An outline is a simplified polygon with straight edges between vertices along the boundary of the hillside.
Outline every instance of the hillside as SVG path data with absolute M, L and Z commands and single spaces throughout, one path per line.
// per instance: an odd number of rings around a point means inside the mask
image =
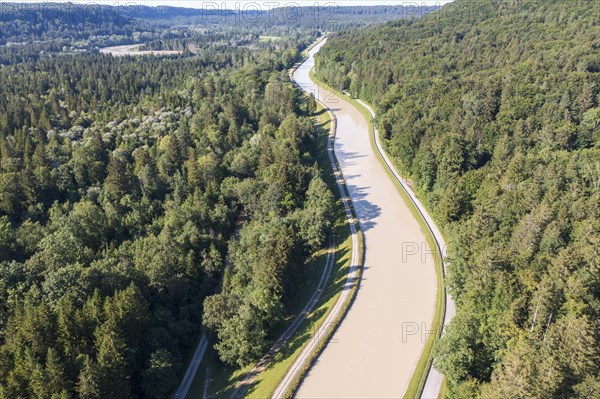
M 450 267 L 447 283 L 459 311 L 435 351 L 437 368 L 444 372 L 449 381 L 448 397 L 533 398 L 599 397 L 600 393 L 600 355 L 600 277 L 599 268 L 600 226 L 600 50 L 600 4 L 594 1 L 544 0 L 521 2 L 509 0 L 457 1 L 419 20 L 400 21 L 333 35 L 318 57 L 317 74 L 326 82 L 372 103 L 377 108 L 379 129 L 390 154 L 441 223 L 449 239 Z
M 360 6 L 338 7 L 331 3 L 326 6 L 294 7 L 275 7 L 276 3 L 257 4 L 251 3 L 241 5 L 235 10 L 229 10 L 217 3 L 207 3 L 205 8 L 190 8 L 163 6 L 155 7 L 129 4 L 113 6 L 92 4 L 52 3 L 4 3 L 0 4 L 0 45 L 51 41 L 49 40 L 91 41 L 95 44 L 100 44 L 102 40 L 110 42 L 138 42 L 143 34 L 148 35 L 154 33 L 163 37 L 171 37 L 181 31 L 187 32 L 187 28 L 207 27 L 244 28 L 259 32 L 282 33 L 299 30 L 321 30 L 332 31 L 404 18 L 420 17 L 439 8 L 423 6 Z M 163 30 L 171 27 L 177 28 L 170 31 Z

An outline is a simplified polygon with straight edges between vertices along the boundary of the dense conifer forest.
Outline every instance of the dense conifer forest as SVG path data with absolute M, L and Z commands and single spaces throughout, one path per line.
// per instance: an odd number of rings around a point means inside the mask
M 10 58 L 30 45 L 3 46 L 6 64 L 0 70 L 0 398 L 166 398 L 178 384 L 203 324 L 214 332 L 220 357 L 228 363 L 246 364 L 263 354 L 282 318 L 287 315 L 286 302 L 301 275 L 307 256 L 323 245 L 329 233 L 329 215 L 334 199 L 315 166 L 316 130 L 286 72 L 315 37 L 309 29 L 272 41 L 262 41 L 254 32 L 205 33 L 193 38 L 197 51 L 174 56 L 115 57 L 94 52 L 68 53 L 59 49 L 50 55 Z M 24 20 L 13 26 L 23 35 L 71 42 L 72 21 L 51 20 L 34 27 Z M 118 23 L 106 18 L 98 29 L 114 33 Z
M 333 86 L 376 105 L 379 130 L 392 157 L 443 226 L 450 243 L 448 287 L 458 306 L 458 314 L 435 349 L 435 364 L 448 378 L 447 398 L 597 398 L 600 393 L 600 272 L 599 267 L 600 251 L 600 5 L 597 1 L 547 0 L 523 1 L 502 0 L 458 1 L 420 20 L 403 21 L 333 35 L 318 56 L 318 75 Z

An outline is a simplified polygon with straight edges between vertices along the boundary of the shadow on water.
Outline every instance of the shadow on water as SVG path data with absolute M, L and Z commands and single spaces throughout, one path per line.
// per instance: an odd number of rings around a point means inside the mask
M 336 149 L 336 154 L 338 154 L 338 161 L 340 164 L 342 168 L 351 166 L 355 165 L 358 161 L 358 159 L 366 157 L 366 155 L 357 153 L 343 152 L 339 146 Z
M 381 214 L 381 207 L 367 200 L 367 191 L 370 187 L 360 187 L 346 183 L 351 196 L 355 211 L 359 220 L 362 232 L 366 232 L 376 226 L 376 220 Z M 351 181 L 351 178 L 347 179 Z
M 344 152 L 343 150 L 343 146 L 337 143 L 336 154 L 338 154 L 338 159 L 343 162 L 345 162 L 348 160 L 353 160 L 366 157 L 368 155 L 362 154 L 360 154 L 356 152 Z
M 353 175 L 344 175 L 346 185 L 352 199 L 353 204 L 362 228 L 363 232 L 365 232 L 373 228 L 376 224 L 375 220 L 381 215 L 381 208 L 377 205 L 367 200 L 368 191 L 370 187 L 359 186 L 351 183 L 357 178 L 365 176 Z M 358 159 L 366 157 L 367 155 L 354 152 L 344 152 L 342 145 L 336 148 L 336 152 L 339 162 L 343 165 L 341 169 L 355 165 L 358 161 Z

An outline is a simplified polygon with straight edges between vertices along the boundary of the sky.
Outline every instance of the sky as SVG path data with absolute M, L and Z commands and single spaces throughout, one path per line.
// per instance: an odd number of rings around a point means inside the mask
M 164 5 L 180 7 L 197 8 L 209 8 L 213 9 L 217 7 L 221 9 L 245 9 L 249 7 L 266 11 L 274 7 L 293 6 L 361 6 L 388 5 L 422 6 L 427 5 L 442 5 L 450 2 L 451 0 L 350 0 L 259 0 L 252 1 L 248 0 L 177 0 L 173 1 L 155 0 L 71 0 L 72 3 L 89 4 L 97 4 L 118 6 L 133 5 L 144 5 L 155 6 Z M 34 2 L 38 3 L 49 2 L 65 2 L 60 0 L 50 1 L 37 1 L 9 0 L 9 2 L 18 3 L 30 3 Z

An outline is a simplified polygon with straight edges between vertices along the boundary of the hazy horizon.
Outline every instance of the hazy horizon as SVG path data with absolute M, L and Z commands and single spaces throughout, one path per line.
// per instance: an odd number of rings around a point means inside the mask
M 164 6 L 201 9 L 203 8 L 238 9 L 246 7 L 250 7 L 260 10 L 268 10 L 272 8 L 290 6 L 389 6 L 433 6 L 446 4 L 452 2 L 452 0 L 426 0 L 414 1 L 380 0 L 371 1 L 357 0 L 302 0 L 290 1 L 286 0 L 278 1 L 273 0 L 253 1 L 248 1 L 218 0 L 214 1 L 200 0 L 178 0 L 174 1 L 154 0 L 129 1 L 101 0 L 90 1 L 86 0 L 58 1 L 38 1 L 16 0 L 9 3 L 28 3 L 32 4 L 55 3 L 90 4 L 98 5 L 121 6 L 141 5 L 146 6 Z

